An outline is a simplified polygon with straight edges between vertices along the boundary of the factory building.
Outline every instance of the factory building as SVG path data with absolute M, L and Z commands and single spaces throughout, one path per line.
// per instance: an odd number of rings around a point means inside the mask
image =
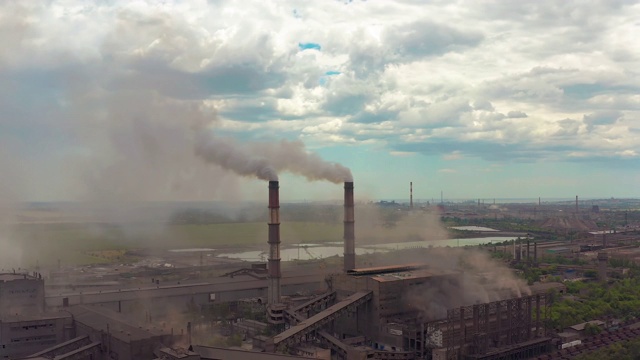
M 383 340 L 388 332 L 384 330 L 386 325 L 392 323 L 419 316 L 420 310 L 405 295 L 413 289 L 435 289 L 451 283 L 451 288 L 462 288 L 460 273 L 452 271 L 434 270 L 423 265 L 413 264 L 414 265 L 391 266 L 357 269 L 352 270 L 344 274 L 336 274 L 330 277 L 330 285 L 338 294 L 339 298 L 357 291 L 371 291 L 372 297 L 370 304 L 360 308 L 354 319 L 349 319 L 337 326 L 341 338 L 363 335 L 369 338 Z M 463 294 L 451 294 L 459 298 Z
M 44 282 L 39 274 L 13 273 L 1 273 L 0 278 L 0 358 L 24 356 L 49 347 L 56 344 L 70 339 L 73 331 L 71 317 L 67 312 L 44 312 Z
M 101 348 L 104 358 L 124 360 L 151 359 L 155 358 L 154 350 L 160 347 L 172 345 L 174 341 L 183 338 L 178 333 L 179 329 L 172 329 L 167 327 L 147 326 L 132 324 L 128 318 L 123 315 L 102 307 L 97 306 L 78 305 L 67 309 L 72 314 L 77 336 L 88 336 L 92 341 L 101 343 Z
M 0 273 L 0 316 L 27 313 L 35 314 L 44 312 L 45 303 L 44 281 L 39 274 L 30 275 L 25 273 Z
M 29 355 L 70 339 L 73 333 L 73 328 L 71 316 L 67 312 L 34 314 L 32 315 L 25 311 L 22 315 L 4 315 L 0 320 L 0 359 L 12 358 Z
M 286 310 L 285 317 L 291 327 L 266 342 L 267 351 L 291 351 L 303 345 L 321 346 L 331 349 L 336 358 L 349 360 L 370 359 L 490 359 L 502 356 L 532 356 L 548 351 L 551 340 L 545 333 L 543 325 L 547 315 L 547 298 L 544 292 L 521 296 L 515 296 L 506 290 L 502 292 L 504 300 L 460 306 L 452 306 L 427 314 L 417 301 L 431 302 L 429 295 L 419 299 L 405 295 L 417 289 L 448 291 L 447 298 L 462 299 L 464 291 L 462 273 L 432 269 L 427 265 L 413 264 L 409 265 L 357 269 L 341 274 L 336 274 L 328 278 L 329 289 L 328 293 L 302 306 Z

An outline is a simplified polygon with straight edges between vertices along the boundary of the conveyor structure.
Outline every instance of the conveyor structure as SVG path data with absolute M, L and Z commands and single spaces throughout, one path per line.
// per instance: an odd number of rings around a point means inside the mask
M 313 316 L 307 319 L 302 319 L 301 315 L 290 315 L 295 312 L 289 312 L 289 315 L 301 321 L 283 332 L 270 339 L 267 344 L 267 351 L 275 351 L 276 349 L 301 343 L 305 341 L 306 336 L 313 332 L 320 330 L 323 326 L 345 313 L 351 311 L 371 300 L 373 293 L 370 291 L 361 291 L 353 294 Z

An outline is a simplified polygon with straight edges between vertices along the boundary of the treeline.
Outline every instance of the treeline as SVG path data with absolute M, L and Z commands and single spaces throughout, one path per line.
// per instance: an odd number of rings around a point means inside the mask
M 608 359 L 623 360 L 635 360 L 640 359 L 640 339 L 618 342 L 607 347 L 599 349 L 595 351 L 575 357 L 575 360 L 604 360 Z
M 561 298 L 556 294 L 552 305 L 549 325 L 558 330 L 565 328 L 572 325 L 596 319 L 613 318 L 627 320 L 640 317 L 640 278 L 628 278 L 618 280 L 608 286 L 595 282 L 567 282 L 567 293 L 574 296 Z

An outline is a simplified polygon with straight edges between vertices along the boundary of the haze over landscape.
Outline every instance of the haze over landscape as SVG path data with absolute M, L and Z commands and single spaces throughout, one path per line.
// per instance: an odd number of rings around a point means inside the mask
M 299 359 L 351 360 L 374 359 L 437 360 L 449 359 L 640 360 L 640 135 L 640 0 L 537 1 L 299 0 L 254 1 L 212 0 L 31 0 L 0 3 L 0 359 L 170 360 Z
M 82 1 L 50 2 L 33 1 L 0 3 L 0 110 L 0 198 L 4 201 L 47 201 L 262 200 L 265 184 L 250 178 L 241 178 L 196 156 L 194 128 L 202 126 L 238 144 L 290 141 L 332 163 L 339 163 L 351 169 L 361 198 L 407 198 L 407 181 L 414 181 L 416 198 L 438 198 L 443 189 L 447 198 L 572 197 L 637 197 L 640 172 L 638 135 L 640 46 L 636 40 L 640 5 L 632 1 L 536 2 L 457 2 L 387 1 L 267 2 L 198 1 L 182 2 Z M 281 174 L 284 200 L 317 200 L 341 197 L 334 184 L 320 182 L 308 183 L 304 177 L 287 173 Z

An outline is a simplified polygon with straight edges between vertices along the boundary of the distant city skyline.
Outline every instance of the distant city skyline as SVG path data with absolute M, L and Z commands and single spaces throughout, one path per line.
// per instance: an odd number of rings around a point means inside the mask
M 0 143 L 0 202 L 29 201 L 260 201 L 266 197 L 266 183 L 251 176 L 241 177 L 230 171 L 228 161 L 239 156 L 212 148 L 215 156 L 196 152 L 198 136 L 215 133 L 215 139 L 232 139 L 251 164 L 265 160 L 270 167 L 278 153 L 264 150 L 284 140 L 329 162 L 338 163 L 352 170 L 357 200 L 408 199 L 409 181 L 414 183 L 414 199 L 448 199 L 539 198 L 640 198 L 640 39 L 640 3 L 636 1 L 503 1 L 499 2 L 343 1 L 310 2 L 288 1 L 116 1 L 2 2 L 0 8 Z M 280 172 L 282 202 L 341 198 L 341 184 L 305 180 L 300 167 L 272 166 Z M 232 171 L 247 171 L 242 163 Z

